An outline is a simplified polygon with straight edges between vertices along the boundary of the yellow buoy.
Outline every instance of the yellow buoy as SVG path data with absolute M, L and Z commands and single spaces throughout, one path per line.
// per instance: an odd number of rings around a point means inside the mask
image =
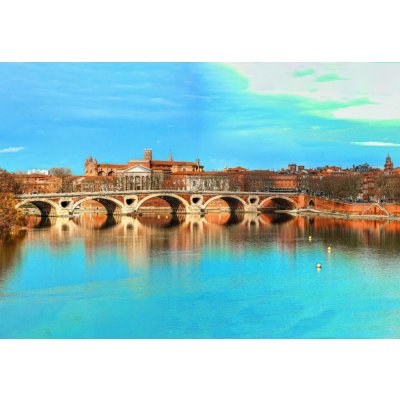
M 319 263 L 317 263 L 316 266 L 317 269 L 321 269 L 322 265 Z

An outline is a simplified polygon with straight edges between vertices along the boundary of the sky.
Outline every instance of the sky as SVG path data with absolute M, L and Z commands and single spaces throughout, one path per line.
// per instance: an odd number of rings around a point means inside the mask
M 153 159 L 167 159 L 171 150 L 174 160 L 193 161 L 198 157 L 207 171 L 240 165 L 252 169 L 280 169 L 290 163 L 304 164 L 306 168 L 327 165 L 349 166 L 364 163 L 382 167 L 389 152 L 395 165 L 400 165 L 400 64 L 391 63 L 96 63 L 0 63 L 0 167 L 10 171 L 69 166 L 75 174 L 83 174 L 84 161 L 90 154 L 102 163 L 125 163 L 131 159 L 142 159 L 144 148 L 153 148 Z

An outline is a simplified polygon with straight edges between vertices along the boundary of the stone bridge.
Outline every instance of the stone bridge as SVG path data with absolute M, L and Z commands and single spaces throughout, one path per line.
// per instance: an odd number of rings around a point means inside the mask
M 127 215 L 135 213 L 165 211 L 175 213 L 198 214 L 210 212 L 228 211 L 233 212 L 256 212 L 268 210 L 294 210 L 308 206 L 307 201 L 310 201 L 306 195 L 290 192 L 286 193 L 264 192 L 199 192 L 156 190 L 150 191 L 136 191 L 102 192 L 90 193 L 86 192 L 76 193 L 35 194 L 31 195 L 26 194 L 17 196 L 18 201 L 16 209 L 29 205 L 34 205 L 39 209 L 42 216 L 63 216 L 67 217 L 83 211 L 83 204 L 89 200 L 97 202 L 104 206 L 106 214 L 116 214 Z

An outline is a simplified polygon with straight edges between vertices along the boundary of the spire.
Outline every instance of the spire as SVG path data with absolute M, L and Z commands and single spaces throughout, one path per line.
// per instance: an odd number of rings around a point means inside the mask
M 393 167 L 393 163 L 389 154 L 388 155 L 386 158 L 386 161 L 384 166 L 384 170 L 386 171 L 393 170 L 394 166 Z
M 169 154 L 168 161 L 172 161 L 171 162 L 173 161 L 172 153 L 170 150 Z

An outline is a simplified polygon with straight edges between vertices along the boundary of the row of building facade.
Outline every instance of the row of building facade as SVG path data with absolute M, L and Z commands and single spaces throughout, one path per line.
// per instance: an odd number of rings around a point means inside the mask
M 225 168 L 219 171 L 205 171 L 199 160 L 192 161 L 174 161 L 171 152 L 167 160 L 153 160 L 151 149 L 145 149 L 143 159 L 136 159 L 123 164 L 112 164 L 100 163 L 94 158 L 90 156 L 84 163 L 84 176 L 77 176 L 59 177 L 44 173 L 14 174 L 15 179 L 19 182 L 23 193 L 54 193 L 62 191 L 81 192 L 116 190 L 158 190 L 162 189 L 200 191 L 307 191 L 309 182 L 331 176 L 356 176 L 363 180 L 359 195 L 363 200 L 368 200 L 376 194 L 377 178 L 382 175 L 400 175 L 400 168 L 394 168 L 392 159 L 388 155 L 383 169 L 375 168 L 365 164 L 346 169 L 335 166 L 328 166 L 310 169 L 306 169 L 303 165 L 289 164 L 287 169 L 283 169 L 279 171 L 267 170 L 249 170 L 240 166 L 233 168 Z

